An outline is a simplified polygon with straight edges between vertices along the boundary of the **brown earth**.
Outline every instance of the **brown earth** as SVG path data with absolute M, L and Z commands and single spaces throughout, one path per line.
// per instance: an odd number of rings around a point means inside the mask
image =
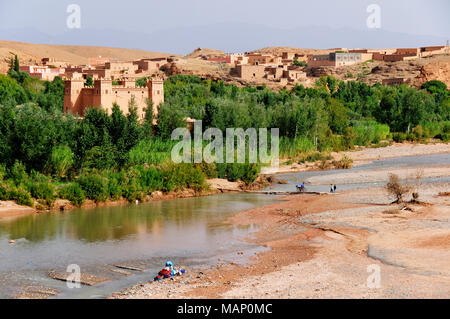
M 450 87 L 450 55 L 437 55 L 437 56 L 418 59 L 408 61 L 390 62 L 374 61 L 361 64 L 333 69 L 326 68 L 324 72 L 332 75 L 341 80 L 358 80 L 372 85 L 385 79 L 396 78 L 403 78 L 407 84 L 419 87 L 424 83 L 430 80 L 438 80 L 443 82 Z
M 10 58 L 17 54 L 21 65 L 32 65 L 38 63 L 43 57 L 51 57 L 61 61 L 67 62 L 74 65 L 87 65 L 89 57 L 101 56 L 113 58 L 120 60 L 136 60 L 142 58 L 167 57 L 172 55 L 167 53 L 155 52 L 140 50 L 116 48 L 89 46 L 52 45 L 46 44 L 36 44 L 10 41 L 0 40 L 0 73 L 6 73 L 9 68 Z
M 205 57 L 209 58 L 220 57 L 226 57 L 226 53 L 220 50 L 205 48 L 197 48 L 197 49 L 190 53 L 185 56 L 188 58 L 196 58 Z

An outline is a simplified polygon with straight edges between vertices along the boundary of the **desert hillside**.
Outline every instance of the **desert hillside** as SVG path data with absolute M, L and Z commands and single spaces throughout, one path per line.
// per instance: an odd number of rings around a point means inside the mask
M 120 60 L 133 60 L 148 57 L 165 57 L 172 54 L 140 50 L 104 47 L 84 46 L 61 45 L 35 44 L 19 42 L 0 40 L 0 72 L 3 73 L 7 71 L 9 64 L 10 57 L 17 54 L 22 65 L 27 65 L 34 64 L 44 57 L 50 57 L 55 58 L 60 61 L 65 61 L 75 65 L 79 65 L 88 64 L 88 57 L 103 56 L 113 58 Z
M 432 57 L 418 59 L 409 61 L 389 62 L 372 61 L 364 63 L 358 65 L 348 66 L 332 70 L 328 68 L 324 68 L 324 72 L 342 80 L 358 80 L 372 85 L 385 79 L 394 78 L 403 78 L 407 84 L 419 87 L 424 83 L 430 80 L 438 80 L 443 82 L 450 86 L 450 55 L 441 55 Z

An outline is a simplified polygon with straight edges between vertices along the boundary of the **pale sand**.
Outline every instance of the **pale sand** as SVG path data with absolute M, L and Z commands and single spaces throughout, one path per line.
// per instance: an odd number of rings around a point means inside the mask
M 419 189 L 420 198 L 426 205 L 408 205 L 409 210 L 398 211 L 400 207 L 390 204 L 391 200 L 383 188 L 362 189 L 344 192 L 333 196 L 295 196 L 276 204 L 236 215 L 230 221 L 238 225 L 247 224 L 261 224 L 261 229 L 250 241 L 266 245 L 271 248 L 268 252 L 259 253 L 249 265 L 220 265 L 212 268 L 199 277 L 194 270 L 186 277 L 160 283 L 149 283 L 134 287 L 113 296 L 113 298 L 265 298 L 448 298 L 450 294 L 450 252 L 449 248 L 450 226 L 450 197 L 438 194 L 450 191 L 450 183 L 423 184 Z M 380 268 L 380 288 L 369 286 L 368 280 L 373 271 L 368 272 L 369 267 Z M 397 209 L 395 214 L 386 212 Z
M 420 167 L 398 168 L 390 168 L 366 171 L 346 172 L 338 173 L 331 176 L 317 176 L 311 177 L 305 180 L 308 184 L 320 184 L 324 185 L 331 184 L 341 184 L 364 183 L 368 183 L 383 182 L 388 180 L 390 174 L 395 174 L 402 180 L 407 180 L 414 183 L 420 175 L 420 179 L 427 178 L 433 178 L 446 177 L 450 176 L 450 165 L 441 165 L 434 167 Z

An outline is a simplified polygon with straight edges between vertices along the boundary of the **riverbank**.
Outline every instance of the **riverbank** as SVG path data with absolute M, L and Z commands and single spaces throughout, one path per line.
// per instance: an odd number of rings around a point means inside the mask
M 0 201 L 0 221 L 4 221 L 9 220 L 14 218 L 18 218 L 24 216 L 35 213 L 37 211 L 36 210 L 30 207 L 23 206 L 19 205 L 12 201 Z
M 225 260 L 218 260 L 218 264 L 206 270 L 191 269 L 188 275 L 169 281 L 142 284 L 115 294 L 110 298 L 340 298 L 447 298 L 450 294 L 450 183 L 437 181 L 432 183 L 423 183 L 416 186 L 421 204 L 392 205 L 393 198 L 388 196 L 384 188 L 356 189 L 328 195 L 300 195 L 287 197 L 278 203 L 258 209 L 242 212 L 229 219 L 229 223 L 237 226 L 258 225 L 260 230 L 247 241 L 269 248 L 265 251 L 246 257 L 249 261 L 243 264 L 230 263 Z M 444 145 L 420 147 L 416 152 L 422 154 L 427 149 L 437 155 L 449 147 Z M 439 172 L 424 171 L 431 176 L 449 177 L 450 167 L 438 167 Z M 369 171 L 365 178 L 366 182 L 378 181 L 381 173 Z M 374 269 L 379 270 L 380 282 L 369 282 Z M 412 168 L 404 167 L 395 169 L 397 173 L 407 176 Z M 355 176 L 341 176 L 340 182 L 352 181 Z M 412 146 L 406 145 L 399 152 Z
M 395 143 L 389 146 L 381 148 L 363 148 L 353 151 L 334 153 L 330 153 L 334 159 L 339 160 L 345 155 L 353 160 L 353 165 L 358 166 L 376 160 L 405 156 L 413 156 L 450 153 L 450 143 L 433 143 L 425 144 L 403 143 Z M 158 191 L 146 197 L 144 202 L 159 200 L 170 200 L 180 198 L 185 198 L 212 195 L 226 191 L 242 191 L 245 187 L 239 182 L 230 182 L 224 179 L 211 179 L 207 181 L 210 186 L 209 190 L 201 192 L 197 192 L 191 189 L 175 192 L 165 193 Z M 261 181 L 262 175 L 271 175 L 285 173 L 319 170 L 318 163 L 305 163 L 303 164 L 294 163 L 287 165 L 282 164 L 277 168 L 266 168 L 258 181 L 250 188 L 254 190 L 267 186 L 267 180 Z M 105 202 L 97 203 L 91 200 L 86 200 L 81 207 L 74 206 L 70 201 L 58 199 L 48 211 L 71 210 L 77 208 L 88 209 L 97 207 L 127 205 L 131 203 L 123 199 L 117 200 L 109 200 Z M 26 215 L 46 212 L 29 207 L 18 205 L 10 201 L 0 201 L 0 219 L 20 217 Z M 340 180 L 334 183 L 342 183 L 342 180 Z
M 414 156 L 438 154 L 450 153 L 450 143 L 434 143 L 422 144 L 405 142 L 403 143 L 393 143 L 388 146 L 375 148 L 367 147 L 359 147 L 353 151 L 337 152 L 330 153 L 330 156 L 335 160 L 339 161 L 345 156 L 349 158 L 353 161 L 352 165 L 355 167 L 369 163 L 373 161 L 378 160 L 400 157 Z M 313 163 L 298 163 L 282 164 L 287 161 L 281 161 L 279 168 L 266 168 L 264 173 L 269 174 L 280 174 L 298 172 L 315 170 L 319 170 L 318 166 L 319 162 Z

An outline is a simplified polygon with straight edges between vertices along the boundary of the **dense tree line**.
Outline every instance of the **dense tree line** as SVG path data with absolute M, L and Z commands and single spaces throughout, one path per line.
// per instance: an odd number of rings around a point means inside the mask
M 32 204 L 31 198 L 39 199 L 42 205 L 50 205 L 56 197 L 66 198 L 79 205 L 87 198 L 100 201 L 122 197 L 132 200 L 145 197 L 148 193 L 157 190 L 170 191 L 187 187 L 199 190 L 204 189 L 206 177 L 222 177 L 252 183 L 259 172 L 259 165 L 247 164 L 173 165 L 170 160 L 170 152 L 174 143 L 169 139 L 173 129 L 186 126 L 185 117 L 203 120 L 203 128 L 216 127 L 225 132 L 226 128 L 280 128 L 282 155 L 296 157 L 316 151 L 345 150 L 357 145 L 368 145 L 392 137 L 397 140 L 433 137 L 449 140 L 450 131 L 450 107 L 448 91 L 444 83 L 437 81 L 427 82 L 420 90 L 406 86 L 387 87 L 378 84 L 373 86 L 358 82 L 343 82 L 330 77 L 320 78 L 313 89 L 298 85 L 290 90 L 281 89 L 278 93 L 263 86 L 238 88 L 234 85 L 226 85 L 221 81 L 204 80 L 195 76 L 182 75 L 170 77 L 165 83 L 165 103 L 159 107 L 158 125 L 153 126 L 153 107 L 149 102 L 144 121 L 139 121 L 134 101 L 130 100 L 128 113 L 124 114 L 117 105 L 113 106 L 111 115 L 98 108 L 89 109 L 82 119 L 70 114 L 63 114 L 64 82 L 58 77 L 52 82 L 39 81 L 20 71 L 17 60 L 12 60 L 9 75 L 0 75 L 0 199 L 13 199 L 25 204 Z

